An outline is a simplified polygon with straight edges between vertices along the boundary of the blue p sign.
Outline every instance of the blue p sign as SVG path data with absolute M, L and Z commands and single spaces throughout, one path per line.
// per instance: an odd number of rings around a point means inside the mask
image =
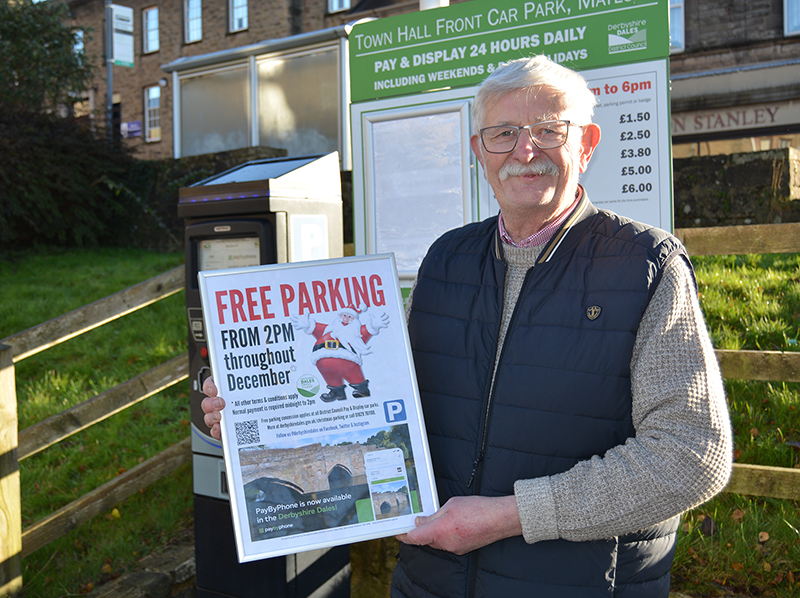
M 391 423 L 406 420 L 406 414 L 403 400 L 398 399 L 396 400 L 386 401 L 384 404 L 385 417 L 387 422 Z

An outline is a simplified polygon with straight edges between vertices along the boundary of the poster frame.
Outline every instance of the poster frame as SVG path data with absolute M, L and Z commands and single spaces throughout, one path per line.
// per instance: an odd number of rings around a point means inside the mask
M 396 266 L 393 254 L 372 255 L 205 271 L 197 273 L 208 343 L 210 370 L 226 403 L 220 423 L 225 467 L 238 558 L 240 563 L 402 534 L 414 528 L 415 517 L 435 514 L 439 506 Z M 376 322 L 370 310 L 379 309 L 387 316 L 385 330 L 380 328 L 366 342 L 382 341 L 380 359 L 367 352 L 371 396 L 319 403 L 325 387 L 325 381 L 299 395 L 289 391 L 300 388 L 300 377 L 305 384 L 309 368 L 301 366 L 286 372 L 286 381 L 266 390 L 281 393 L 270 398 L 253 395 L 259 406 L 235 410 L 237 403 L 244 404 L 242 388 L 230 385 L 231 368 L 225 364 L 242 363 L 246 353 L 252 356 L 253 346 L 236 348 L 223 340 L 223 330 L 241 337 L 242 321 L 233 324 L 233 310 L 225 293 L 246 289 L 250 303 L 235 305 L 250 323 L 269 319 L 285 331 L 291 329 L 292 353 L 287 342 L 279 347 L 292 357 L 292 368 L 315 351 L 301 329 L 296 329 L 289 309 L 303 305 L 296 315 L 324 316 L 324 320 L 339 316 L 331 289 L 329 310 L 321 311 L 317 294 L 313 306 L 303 302 L 302 284 L 326 280 L 329 288 L 334 277 L 354 277 L 377 277 L 384 303 L 377 301 L 374 287 L 368 307 L 361 312 L 367 322 Z M 285 482 L 280 491 L 293 490 L 295 503 L 280 503 L 254 494 L 255 479 L 246 490 L 243 470 L 253 471 L 251 463 L 243 467 L 243 451 L 266 451 L 255 456 L 269 456 L 271 460 L 258 462 L 257 468 L 270 461 L 293 464 L 292 457 L 302 464 L 309 454 L 318 461 L 327 457 L 330 447 L 318 443 L 298 444 L 333 434 L 333 423 L 317 426 L 311 414 L 325 409 L 326 415 L 338 409 L 337 418 L 351 417 L 360 428 L 336 434 L 356 440 L 370 432 L 405 428 L 409 444 L 401 443 L 400 456 L 397 448 L 381 449 L 355 441 L 341 450 L 363 451 L 365 472 L 357 477 L 364 483 L 351 486 L 353 492 L 330 488 L 297 493 L 299 479 L 291 480 L 287 468 L 283 477 L 267 477 Z M 251 411 L 257 412 L 257 426 L 267 438 L 264 442 L 243 442 L 236 428 Z M 270 518 L 272 527 L 259 537 L 260 524 L 254 523 L 254 512 L 263 513 L 272 504 L 271 517 L 285 516 L 287 530 Z M 374 498 L 384 489 L 401 513 L 379 513 Z M 327 525 L 329 515 L 318 510 L 327 507 L 336 518 L 340 507 L 347 522 Z M 394 426 L 391 411 L 403 406 L 401 423 Z M 298 299 L 290 299 L 284 285 L 294 285 Z M 381 474 L 396 466 L 397 478 L 386 478 Z M 260 414 L 273 414 L 272 428 Z M 279 420 L 285 415 L 292 417 L 283 429 Z M 359 456 L 352 457 L 353 472 L 357 471 Z M 314 529 L 296 529 L 291 526 L 297 523 Z M 354 282 L 352 295 L 358 308 L 356 286 Z M 320 329 L 321 322 L 315 323 L 314 338 Z M 341 418 L 340 428 L 350 422 Z M 253 292 L 255 282 L 264 283 Z M 347 385 L 346 395 L 355 392 Z M 367 461 L 377 464 L 370 470 Z M 297 497 L 314 496 L 310 501 Z M 369 521 L 369 508 L 375 518 Z M 362 332 L 367 325 L 359 321 Z M 351 298 L 349 285 L 345 296 Z M 245 422 L 252 429 L 252 419 Z

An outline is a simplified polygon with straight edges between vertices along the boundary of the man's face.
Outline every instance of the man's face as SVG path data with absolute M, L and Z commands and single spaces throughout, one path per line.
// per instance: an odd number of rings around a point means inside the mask
M 485 175 L 494 191 L 506 222 L 529 218 L 534 213 L 543 226 L 554 219 L 573 203 L 577 189 L 579 174 L 585 170 L 593 149 L 599 139 L 599 129 L 593 124 L 585 129 L 569 126 L 567 142 L 559 148 L 542 150 L 534 145 L 527 130 L 522 130 L 514 151 L 503 154 L 494 154 L 484 151 L 479 134 L 472 137 L 472 147 L 483 167 Z M 501 125 L 523 126 L 542 121 L 564 119 L 569 120 L 570 116 L 560 110 L 559 104 L 552 92 L 541 91 L 535 96 L 524 90 L 516 90 L 506 94 L 486 110 L 482 127 Z M 541 174 L 530 174 L 506 176 L 502 169 L 515 166 L 545 165 L 549 163 L 552 171 Z M 597 129 L 597 139 L 593 137 Z M 587 123 L 577 122 L 581 126 Z
M 346 313 L 342 313 L 341 316 L 341 320 L 342 324 L 346 326 L 352 321 L 355 319 L 352 315 Z

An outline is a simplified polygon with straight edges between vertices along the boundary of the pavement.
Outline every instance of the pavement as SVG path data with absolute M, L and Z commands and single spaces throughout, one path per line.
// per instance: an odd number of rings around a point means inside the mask
M 195 598 L 195 579 L 196 567 L 193 529 L 186 530 L 163 551 L 143 558 L 135 570 L 94 589 L 85 596 L 91 598 L 185 598 Z

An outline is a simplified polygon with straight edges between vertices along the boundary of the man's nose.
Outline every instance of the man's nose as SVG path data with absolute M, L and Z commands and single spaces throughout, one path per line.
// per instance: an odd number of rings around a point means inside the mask
M 529 159 L 537 156 L 541 154 L 541 150 L 535 145 L 528 129 L 520 130 L 516 146 L 513 153 L 519 158 L 525 157 Z

